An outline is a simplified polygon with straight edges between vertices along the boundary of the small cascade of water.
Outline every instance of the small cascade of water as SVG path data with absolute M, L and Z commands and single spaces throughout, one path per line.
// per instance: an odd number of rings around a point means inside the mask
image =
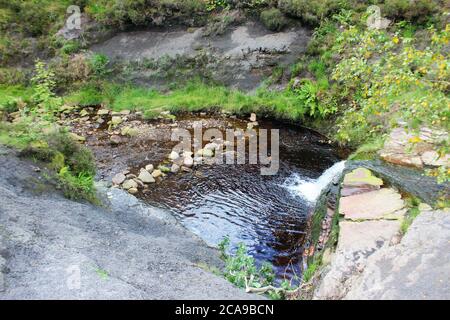
M 302 177 L 296 173 L 288 179 L 285 183 L 285 187 L 295 194 L 312 203 L 316 201 L 322 191 L 334 178 L 342 173 L 345 168 L 345 161 L 341 161 L 336 163 L 331 167 L 324 171 L 322 175 L 317 179 L 313 179 Z

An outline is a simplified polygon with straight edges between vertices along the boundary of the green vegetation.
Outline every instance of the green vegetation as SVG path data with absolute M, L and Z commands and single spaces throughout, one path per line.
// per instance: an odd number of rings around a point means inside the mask
M 24 88 L 20 86 L 6 87 L 0 87 L 0 91 L 3 95 L 0 101 L 0 112 L 4 112 L 9 115 L 16 113 L 13 122 L 0 121 L 0 143 L 12 146 L 22 151 L 22 154 L 47 163 L 59 185 L 67 197 L 73 199 L 84 199 L 97 203 L 93 182 L 95 171 L 94 159 L 90 151 L 73 140 L 67 131 L 51 124 L 55 118 L 55 114 L 61 111 L 62 103 L 62 98 L 55 95 L 54 90 L 56 84 L 54 74 L 42 61 L 37 61 L 35 69 L 35 75 L 32 80 L 34 85 L 32 88 Z
M 420 213 L 419 206 L 421 202 L 418 198 L 413 197 L 410 197 L 406 198 L 406 205 L 408 209 L 408 211 L 404 219 L 401 224 L 400 231 L 403 235 L 406 234 L 407 230 L 414 220 L 419 214 Z
M 268 9 L 261 12 L 260 18 L 263 24 L 270 30 L 275 31 L 280 31 L 286 26 L 287 22 L 286 18 L 280 10 L 275 8 L 271 8 L 273 9 Z
M 162 93 L 155 90 L 132 86 L 122 86 L 107 84 L 99 88 L 92 86 L 86 86 L 68 95 L 65 99 L 66 103 L 85 105 L 94 105 L 102 103 L 117 111 L 125 109 L 141 110 L 149 114 L 159 113 L 164 110 L 169 110 L 174 112 L 183 111 L 194 111 L 215 109 L 228 111 L 238 114 L 244 114 L 255 111 L 270 114 L 276 117 L 287 119 L 301 119 L 308 115 L 319 115 L 320 110 L 315 108 L 314 104 L 305 105 L 297 94 L 289 90 L 280 92 L 261 89 L 254 94 L 247 94 L 240 91 L 219 86 L 211 85 L 197 81 L 173 90 L 167 93 Z
M 259 268 L 256 266 L 254 258 L 248 255 L 246 246 L 242 243 L 239 244 L 237 249 L 234 254 L 230 255 L 227 252 L 229 251 L 230 241 L 229 237 L 225 237 L 218 245 L 221 254 L 221 258 L 225 261 L 225 278 L 235 285 L 241 288 L 245 288 L 249 287 L 254 288 L 268 287 L 267 294 L 273 299 L 284 299 L 287 291 L 293 290 L 288 280 L 283 281 L 280 288 L 276 288 L 272 286 L 275 279 L 275 275 L 270 264 L 271 263 L 265 263 Z

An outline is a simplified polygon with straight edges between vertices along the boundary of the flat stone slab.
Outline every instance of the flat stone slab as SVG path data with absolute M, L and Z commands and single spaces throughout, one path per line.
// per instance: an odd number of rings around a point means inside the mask
M 340 229 L 338 243 L 338 250 L 353 251 L 366 251 L 370 253 L 378 249 L 391 240 L 398 232 L 400 228 L 401 222 L 396 220 L 375 220 L 373 221 L 354 222 L 352 221 L 341 221 L 339 225 Z
M 353 220 L 363 220 L 392 219 L 400 218 L 402 215 L 401 209 L 403 209 L 405 205 L 398 192 L 390 188 L 383 188 L 383 189 L 340 198 L 339 213 L 345 216 L 346 219 Z
M 384 299 L 404 299 L 408 300 L 425 299 L 450 299 L 450 209 L 439 211 L 422 211 L 414 221 L 400 243 L 394 246 L 385 247 L 369 257 L 363 272 L 358 275 L 359 279 L 354 284 L 344 298 L 349 299 L 367 299 L 371 300 Z

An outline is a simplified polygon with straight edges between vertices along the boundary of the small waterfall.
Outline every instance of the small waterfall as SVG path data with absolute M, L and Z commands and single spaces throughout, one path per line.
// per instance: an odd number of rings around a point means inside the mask
M 310 202 L 315 202 L 324 188 L 331 182 L 334 178 L 342 173 L 345 167 L 345 161 L 341 161 L 336 163 L 325 171 L 323 173 L 318 179 L 311 179 L 302 177 L 297 174 L 293 175 L 286 181 L 285 186 L 295 194 Z

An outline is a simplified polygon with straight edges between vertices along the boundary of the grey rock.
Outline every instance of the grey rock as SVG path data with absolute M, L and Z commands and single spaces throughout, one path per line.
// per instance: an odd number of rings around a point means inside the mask
M 142 182 L 147 184 L 150 183 L 154 183 L 155 181 L 154 177 L 150 174 L 147 170 L 141 169 L 140 173 L 138 177 Z
M 126 179 L 126 177 L 123 173 L 119 173 L 117 174 L 112 178 L 112 182 L 117 185 L 119 185 L 123 183 Z
M 38 196 L 33 193 L 32 182 L 39 179 L 39 174 L 30 169 L 31 161 L 19 159 L 8 150 L 8 155 L 0 155 L 0 257 L 0 266 L 8 266 L 8 273 L 3 268 L 0 272 L 4 280 L 0 300 L 19 299 L 160 299 L 168 300 L 187 299 L 261 299 L 261 297 L 247 294 L 222 278 L 202 269 L 199 265 L 221 268 L 223 265 L 216 250 L 208 247 L 197 237 L 183 228 L 169 212 L 145 205 L 119 188 L 101 190 L 102 194 L 107 193 L 109 199 L 104 207 L 97 207 L 90 204 L 71 201 L 52 188 Z M 72 280 L 77 273 L 81 275 L 79 288 Z

